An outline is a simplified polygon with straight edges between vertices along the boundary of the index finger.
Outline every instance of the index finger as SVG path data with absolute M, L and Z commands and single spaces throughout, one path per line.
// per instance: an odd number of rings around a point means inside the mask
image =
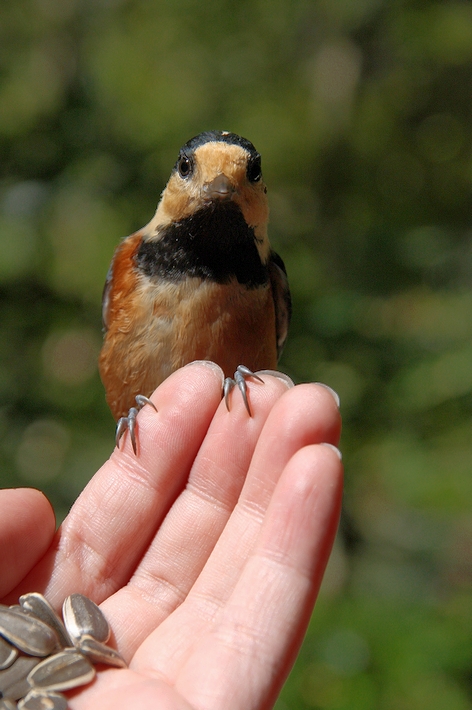
M 34 589 L 44 593 L 53 605 L 60 604 L 66 596 L 74 592 L 80 592 L 100 602 L 128 580 L 154 535 L 167 511 L 185 484 L 190 468 L 221 399 L 222 371 L 212 363 L 196 363 L 175 372 L 151 395 L 158 412 L 146 406 L 139 414 L 140 456 L 135 458 L 128 436 L 122 449 L 116 449 L 110 458 L 95 475 L 81 494 L 58 532 L 46 557 L 21 584 L 21 591 Z

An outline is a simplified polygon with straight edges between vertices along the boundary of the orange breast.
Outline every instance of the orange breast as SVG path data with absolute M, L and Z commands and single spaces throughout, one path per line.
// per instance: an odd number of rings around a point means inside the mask
M 149 395 L 171 372 L 196 359 L 215 361 L 221 366 L 226 376 L 232 376 L 238 365 L 243 364 L 254 370 L 275 368 L 277 363 L 274 306 L 270 285 L 250 290 L 236 282 L 220 284 L 195 278 L 187 279 L 179 283 L 155 282 L 128 268 L 121 268 L 120 261 L 126 258 L 128 262 L 139 245 L 140 236 L 133 236 L 124 242 L 121 248 L 123 255 L 115 255 L 113 287 L 110 295 L 109 326 L 99 360 L 100 372 L 106 391 L 107 401 L 115 418 L 125 415 L 134 404 L 135 394 Z

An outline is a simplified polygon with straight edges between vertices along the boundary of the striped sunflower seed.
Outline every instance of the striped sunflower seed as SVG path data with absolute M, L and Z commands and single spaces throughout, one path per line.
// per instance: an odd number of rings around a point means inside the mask
M 55 650 L 60 647 L 57 635 L 53 629 L 39 619 L 29 616 L 21 611 L 3 606 L 0 606 L 0 634 L 12 644 L 25 653 L 34 656 L 44 657 L 50 654 Z
M 88 598 L 80 594 L 72 594 L 64 600 L 62 613 L 65 625 L 68 632 L 75 645 L 82 635 L 86 634 L 91 636 L 100 642 L 104 643 L 109 639 L 110 633 L 110 629 L 107 621 L 98 606 Z
M 7 668 L 14 662 L 18 655 L 18 650 L 5 639 L 0 636 L 0 670 Z
M 55 630 L 58 637 L 59 641 L 61 647 L 70 647 L 72 642 L 68 634 L 62 621 L 56 613 L 51 605 L 45 597 L 39 593 L 33 592 L 22 595 L 19 600 L 20 605 L 24 612 L 31 614 Z
M 77 648 L 91 660 L 95 663 L 100 663 L 121 668 L 126 668 L 127 664 L 119 653 L 114 649 L 98 641 L 93 637 L 87 634 L 83 634 L 77 642 Z
M 18 702 L 17 707 L 18 710 L 67 710 L 68 705 L 66 697 L 60 693 L 43 691 L 32 689 L 23 699 Z
M 94 678 L 96 673 L 95 669 L 89 660 L 79 652 L 74 649 L 65 649 L 41 661 L 28 675 L 27 679 L 32 688 L 38 688 L 50 691 L 59 691 L 68 690 L 88 683 Z
M 18 656 L 15 662 L 8 668 L 0 672 L 0 692 L 3 698 L 9 698 L 13 700 L 17 700 L 25 696 L 31 688 L 30 684 L 27 680 L 27 676 L 34 667 L 39 664 L 40 658 L 29 656 Z

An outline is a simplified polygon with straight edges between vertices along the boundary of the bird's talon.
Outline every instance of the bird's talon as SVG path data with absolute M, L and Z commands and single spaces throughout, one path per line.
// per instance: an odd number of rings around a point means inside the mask
M 121 417 L 117 423 L 115 435 L 115 443 L 118 448 L 119 444 L 121 438 L 128 427 L 128 417 Z
M 139 410 L 146 405 L 150 405 L 157 413 L 157 408 L 151 400 L 151 399 L 143 395 L 138 394 L 137 396 L 136 394 L 135 400 L 138 405 L 138 410 Z
M 251 416 L 251 414 L 247 397 L 247 387 L 245 379 L 246 376 L 250 376 L 238 369 L 234 375 L 234 380 L 238 387 L 240 392 L 241 392 L 242 398 L 249 416 Z M 245 368 L 246 370 L 249 368 Z
M 242 365 L 239 365 L 234 376 L 237 382 L 240 376 L 244 378 L 251 377 L 263 383 L 262 378 L 255 373 L 246 366 Z
M 117 423 L 115 438 L 116 445 L 119 449 L 119 444 L 122 437 L 126 430 L 129 430 L 131 442 L 134 454 L 137 455 L 137 417 L 138 413 L 144 406 L 148 404 L 157 412 L 157 409 L 152 401 L 147 397 L 143 395 L 136 395 L 135 399 L 137 406 L 130 408 L 128 415 L 120 418 Z
M 139 410 L 133 407 L 129 410 L 128 417 L 128 425 L 130 436 L 131 441 L 134 454 L 136 455 L 137 451 L 136 440 L 136 423 L 137 415 Z
M 237 385 L 241 393 L 244 404 L 249 416 L 252 416 L 247 396 L 247 389 L 246 378 L 251 377 L 263 383 L 262 379 L 247 367 L 243 365 L 239 365 L 234 375 L 234 378 L 226 378 L 224 382 L 224 398 L 227 409 L 229 412 L 229 395 L 235 385 Z
M 229 395 L 236 383 L 233 379 L 228 377 L 229 378 L 225 378 L 224 383 L 223 389 L 224 393 L 224 398 L 226 406 L 228 411 L 230 410 L 229 403 Z

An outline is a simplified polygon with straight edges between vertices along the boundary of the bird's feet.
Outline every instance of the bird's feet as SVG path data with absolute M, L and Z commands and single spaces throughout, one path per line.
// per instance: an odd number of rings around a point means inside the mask
M 229 377 L 224 380 L 224 397 L 227 408 L 229 412 L 229 395 L 233 388 L 237 385 L 240 391 L 249 416 L 252 416 L 251 413 L 247 397 L 247 389 L 246 378 L 251 377 L 263 383 L 262 379 L 247 367 L 243 365 L 239 365 L 232 379 Z
M 129 430 L 133 450 L 135 455 L 137 454 L 136 431 L 136 421 L 138 413 L 146 404 L 150 405 L 156 412 L 158 411 L 152 401 L 147 397 L 143 395 L 136 395 L 135 399 L 137 406 L 130 408 L 128 415 L 119 419 L 117 423 L 115 438 L 116 445 L 119 449 L 119 442 L 126 430 Z

